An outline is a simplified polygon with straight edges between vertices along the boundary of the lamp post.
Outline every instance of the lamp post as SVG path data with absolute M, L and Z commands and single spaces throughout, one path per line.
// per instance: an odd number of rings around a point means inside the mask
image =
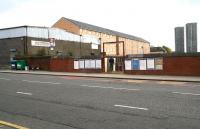
M 79 48 L 80 52 L 80 59 L 82 55 L 81 48 L 81 41 L 82 35 L 80 35 L 80 44 Z

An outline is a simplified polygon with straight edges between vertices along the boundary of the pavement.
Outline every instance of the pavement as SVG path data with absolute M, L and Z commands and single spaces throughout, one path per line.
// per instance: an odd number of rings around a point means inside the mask
M 115 74 L 97 73 L 77 73 L 63 72 L 59 72 L 41 71 L 25 71 L 7 70 L 0 70 L 0 73 L 7 73 L 24 74 L 40 75 L 44 75 L 61 76 L 69 76 L 86 77 L 103 78 L 121 79 L 125 79 L 142 80 L 146 80 L 163 81 L 171 81 L 188 82 L 200 82 L 200 77 L 198 76 L 173 76 L 155 75 L 137 75 L 119 74 Z
M 164 81 L 134 80 L 130 79 L 95 78 L 88 77 L 66 76 L 60 76 L 38 75 L 28 74 L 0 73 L 0 121 L 20 126 L 24 128 L 35 129 L 200 129 L 200 83 L 186 82 Z

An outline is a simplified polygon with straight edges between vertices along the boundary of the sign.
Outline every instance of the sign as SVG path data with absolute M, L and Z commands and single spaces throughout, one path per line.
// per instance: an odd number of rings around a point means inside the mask
M 134 59 L 133 61 L 132 59 L 132 69 L 135 70 L 139 70 L 140 63 L 138 59 Z
M 94 60 L 90 60 L 91 68 L 95 69 L 96 67 L 96 61 Z
M 158 70 L 163 70 L 163 58 L 155 58 L 155 69 Z
M 98 44 L 96 44 L 92 43 L 91 46 L 92 49 L 98 49 Z
M 131 70 L 131 60 L 125 60 L 125 70 Z
M 153 71 L 154 67 L 154 58 L 147 58 L 147 69 L 151 69 L 150 70 L 152 69 Z
M 101 69 L 101 60 L 96 60 L 96 69 Z
M 146 70 L 146 59 L 143 59 L 139 60 L 140 64 L 140 70 Z
M 74 69 L 79 69 L 79 61 L 74 61 Z
M 50 38 L 50 47 L 55 47 L 55 38 Z
M 85 67 L 86 69 L 91 68 L 91 61 L 89 60 L 85 60 Z
M 50 47 L 50 42 L 41 41 L 37 41 L 31 40 L 31 44 L 32 46 L 43 47 Z
M 79 60 L 79 67 L 80 69 L 84 69 L 85 67 L 85 65 L 84 60 Z

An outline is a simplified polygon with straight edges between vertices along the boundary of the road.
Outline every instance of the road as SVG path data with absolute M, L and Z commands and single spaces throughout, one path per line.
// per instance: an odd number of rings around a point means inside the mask
M 200 129 L 200 83 L 177 82 L 130 80 L 90 78 L 82 77 L 58 76 L 37 75 L 19 74 L 10 74 L 0 73 L 0 121 L 4 121 L 32 129 Z M 0 128 L 2 128 L 0 123 Z

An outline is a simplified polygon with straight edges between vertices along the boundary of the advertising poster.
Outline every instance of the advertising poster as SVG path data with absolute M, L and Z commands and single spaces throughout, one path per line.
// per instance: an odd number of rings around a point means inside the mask
M 135 70 L 139 70 L 140 66 L 139 68 L 140 64 L 140 63 L 138 59 L 134 59 L 133 61 L 132 59 L 132 69 Z
M 80 69 L 84 69 L 85 67 L 84 60 L 79 60 L 79 67 Z
M 155 58 L 155 69 L 158 70 L 163 70 L 163 58 Z
M 147 58 L 147 69 L 149 70 L 153 70 L 155 66 L 154 62 L 154 58 Z
M 96 69 L 101 69 L 101 60 L 96 60 Z
M 74 69 L 79 69 L 79 61 L 74 61 Z
M 89 68 L 95 69 L 96 67 L 96 61 L 94 60 L 90 60 L 91 67 Z
M 131 70 L 131 60 L 125 60 L 125 70 Z
M 91 61 L 89 60 L 85 60 L 85 69 L 87 69 L 91 68 Z
M 146 70 L 146 59 L 143 59 L 139 60 L 140 64 L 139 62 L 140 66 L 140 70 Z

